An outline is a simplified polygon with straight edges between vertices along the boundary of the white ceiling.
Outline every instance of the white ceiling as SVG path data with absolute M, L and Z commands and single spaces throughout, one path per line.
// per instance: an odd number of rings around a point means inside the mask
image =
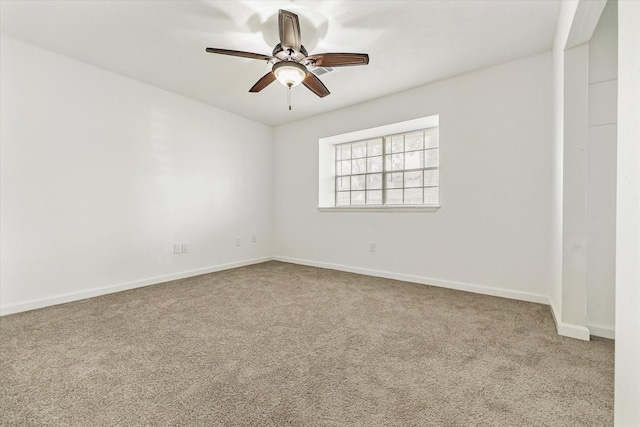
M 278 125 L 377 98 L 424 84 L 551 49 L 560 6 L 558 0 L 392 1 L 87 1 L 2 1 L 0 13 L 2 33 L 116 73 L 214 106 L 269 125 Z M 277 13 L 280 8 L 299 14 L 303 43 L 309 53 L 340 52 L 369 53 L 370 65 L 338 68 L 320 78 L 332 93 L 321 100 L 301 85 L 292 90 L 293 111 L 287 109 L 286 88 L 275 82 L 259 93 L 249 93 L 248 89 L 270 69 L 263 61 L 205 53 L 206 46 L 270 54 L 278 42 Z

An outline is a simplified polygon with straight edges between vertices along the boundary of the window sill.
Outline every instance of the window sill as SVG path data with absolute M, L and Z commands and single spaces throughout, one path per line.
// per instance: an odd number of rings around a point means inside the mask
M 431 213 L 435 213 L 441 206 L 390 206 L 386 207 L 378 206 L 374 207 L 358 206 L 356 207 L 318 207 L 318 212 L 403 212 L 405 213 L 410 212 Z

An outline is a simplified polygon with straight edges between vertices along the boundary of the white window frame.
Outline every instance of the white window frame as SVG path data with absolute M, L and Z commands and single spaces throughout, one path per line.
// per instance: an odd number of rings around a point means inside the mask
M 387 125 L 323 138 L 319 139 L 319 189 L 318 210 L 329 212 L 355 212 L 359 211 L 376 212 L 436 212 L 440 207 L 440 203 L 436 206 L 428 205 L 362 205 L 336 206 L 335 171 L 335 146 L 347 143 L 393 135 L 409 133 L 422 130 L 428 128 L 439 127 L 439 114 Z M 440 194 L 439 201 L 442 199 Z

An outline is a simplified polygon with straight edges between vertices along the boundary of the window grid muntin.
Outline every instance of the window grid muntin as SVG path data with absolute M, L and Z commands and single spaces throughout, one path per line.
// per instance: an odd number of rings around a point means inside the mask
M 381 137 L 349 142 L 335 146 L 335 162 L 336 166 L 335 185 L 335 206 L 437 206 L 439 198 L 439 190 L 436 189 L 435 203 L 425 203 L 428 193 L 430 198 L 434 188 L 439 189 L 439 127 L 434 127 Z M 406 153 L 422 152 L 422 167 L 408 169 L 404 169 L 406 162 Z M 406 186 L 406 173 L 421 171 L 421 185 L 415 186 Z M 395 169 L 387 167 L 387 154 L 391 156 L 399 154 L 402 156 L 402 169 Z M 421 203 L 406 204 L 407 190 L 413 191 L 421 189 Z M 387 188 L 387 177 L 392 174 L 402 174 L 402 186 Z M 407 135 L 412 137 L 419 133 L 421 134 L 421 141 L 418 147 L 407 150 Z M 402 199 L 400 203 L 388 203 L 388 190 L 401 191 Z M 380 171 L 369 171 L 369 159 L 378 158 L 382 159 L 382 166 Z M 381 174 L 381 188 L 369 188 L 369 176 Z M 371 193 L 382 191 L 381 204 L 368 204 Z M 364 172 L 353 173 L 353 161 L 364 159 Z M 364 188 L 354 190 L 352 180 L 354 176 L 361 176 L 364 183 Z M 434 180 L 437 184 L 425 185 L 427 171 L 438 171 Z M 338 180 L 346 178 L 350 180 L 349 190 L 338 190 Z M 353 192 L 362 192 L 364 199 L 363 203 L 354 204 Z M 427 152 L 435 153 L 435 166 L 427 166 Z M 342 168 L 340 163 L 349 160 L 349 174 L 342 174 Z M 348 193 L 349 204 L 339 204 L 340 193 L 346 199 L 343 193 Z M 364 156 L 354 155 L 354 145 L 360 149 L 364 146 Z M 381 152 L 370 152 L 370 146 L 375 147 L 381 145 Z M 391 152 L 387 152 L 390 147 Z

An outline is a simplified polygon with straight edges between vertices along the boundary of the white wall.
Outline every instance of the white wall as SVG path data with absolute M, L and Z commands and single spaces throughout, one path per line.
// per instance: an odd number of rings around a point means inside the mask
M 618 4 L 618 84 L 617 175 L 616 252 L 616 298 L 615 399 L 615 425 L 619 427 L 640 426 L 640 368 L 639 358 L 640 352 L 640 324 L 638 310 L 640 303 L 640 170 L 640 96 L 640 56 L 637 51 L 640 44 L 640 2 L 620 0 Z
M 614 338 L 615 298 L 615 227 L 616 179 L 617 67 L 617 1 L 609 1 L 604 9 L 593 35 L 589 42 L 589 85 L 588 116 L 587 208 L 587 325 L 593 335 L 604 336 L 610 338 Z
M 556 36 L 560 40 L 570 24 L 569 41 L 564 45 L 558 39 L 554 51 L 556 77 L 562 77 L 555 94 L 558 111 L 562 111 L 556 131 L 562 133 L 560 138 L 556 137 L 556 144 L 562 148 L 562 162 L 560 175 L 562 180 L 562 271 L 560 310 L 556 314 L 559 319 L 559 333 L 588 340 L 590 334 L 614 338 L 615 198 L 615 188 L 616 56 L 616 3 L 611 1 L 605 10 L 605 3 L 581 2 L 577 3 L 563 3 Z M 551 292 L 555 308 L 557 299 Z M 569 12 L 575 8 L 573 17 Z M 578 45 L 571 48 L 570 42 Z
M 564 52 L 578 4 L 578 0 L 568 0 L 561 3 L 552 52 L 553 60 L 553 140 L 552 197 L 550 201 L 552 217 L 553 237 L 550 251 L 552 258 L 552 278 L 549 291 L 549 299 L 559 332 L 561 331 L 562 319 L 562 276 L 563 268 L 562 264 L 563 254 L 563 176 L 564 152 L 563 148 L 564 134 L 564 85 L 565 81 Z
M 587 246 L 587 144 L 588 96 L 588 45 L 582 45 L 564 50 L 564 114 L 563 163 L 563 193 L 562 260 L 562 323 L 568 325 L 575 330 L 577 338 L 582 334 L 582 339 L 589 339 L 589 332 L 586 328 Z
M 384 275 L 543 302 L 548 302 L 549 285 L 552 280 L 552 248 L 554 239 L 550 201 L 552 192 L 552 55 L 547 53 L 504 64 L 348 108 L 276 128 L 274 136 L 276 256 L 286 260 Z M 440 114 L 441 168 L 441 209 L 434 213 L 318 212 L 318 139 L 324 137 L 434 114 Z M 368 252 L 369 242 L 377 242 L 377 252 Z
M 559 334 L 587 340 L 590 334 L 613 337 L 612 323 L 598 323 L 591 320 L 591 330 L 586 326 L 589 322 L 589 286 L 594 285 L 590 303 L 592 316 L 608 316 L 612 311 L 611 299 L 594 300 L 611 292 L 610 284 L 596 285 L 616 255 L 607 241 L 612 241 L 611 200 L 612 173 L 603 171 L 603 166 L 596 164 L 600 160 L 596 157 L 603 150 L 611 150 L 611 144 L 592 146 L 599 133 L 591 128 L 603 124 L 600 118 L 594 120 L 598 112 L 606 111 L 609 117 L 610 98 L 594 96 L 590 87 L 590 78 L 597 79 L 596 75 L 609 72 L 611 57 L 598 51 L 603 49 L 598 44 L 600 38 L 596 37 L 595 61 L 590 61 L 590 42 L 607 2 L 600 0 L 584 1 L 564 1 L 561 6 L 553 49 L 554 87 L 554 139 L 556 158 L 554 164 L 554 223 L 561 223 L 554 247 L 554 265 L 558 266 L 557 255 L 561 247 L 561 281 L 557 280 L 557 269 L 551 286 L 550 299 L 554 311 Z M 605 169 L 611 166 L 611 151 L 602 159 Z M 607 215 L 599 218 L 596 213 L 608 209 Z M 616 48 L 607 41 L 605 49 Z M 598 288 L 606 290 L 598 295 Z M 597 258 L 596 263 L 589 263 Z
M 273 198 L 272 175 L 272 128 L 3 36 L 1 50 L 1 255 L 0 311 L 7 313 L 23 310 L 255 261 L 271 255 Z M 174 242 L 189 243 L 189 253 L 173 255 Z M 235 237 L 242 237 L 242 246 L 235 247 Z M 251 243 L 251 234 L 257 235 L 257 243 Z

